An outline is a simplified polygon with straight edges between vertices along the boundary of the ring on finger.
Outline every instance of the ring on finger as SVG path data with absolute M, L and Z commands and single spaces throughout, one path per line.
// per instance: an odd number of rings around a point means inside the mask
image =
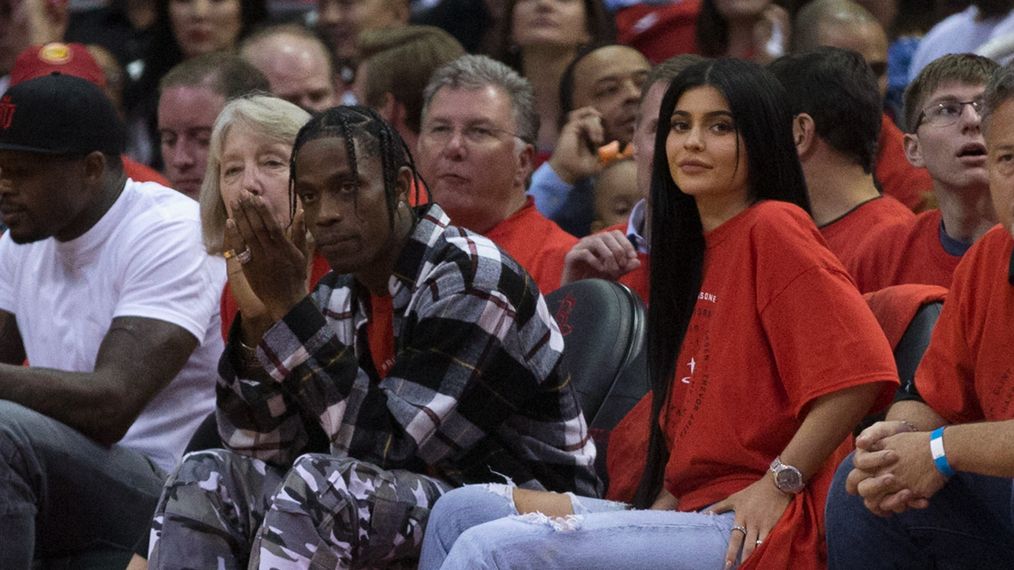
M 734 531 L 738 531 L 743 533 L 744 537 L 746 536 L 747 532 L 746 528 L 744 526 L 738 525 L 734 525 L 731 530 Z
M 237 255 L 236 251 L 233 249 L 228 249 L 223 252 L 223 257 L 227 260 L 231 259 Z
M 755 545 L 758 546 L 762 545 L 764 541 L 762 539 L 758 539 L 755 541 Z
M 249 248 L 245 248 L 242 252 L 236 254 L 237 261 L 241 264 L 245 264 L 249 263 L 252 259 L 252 254 Z

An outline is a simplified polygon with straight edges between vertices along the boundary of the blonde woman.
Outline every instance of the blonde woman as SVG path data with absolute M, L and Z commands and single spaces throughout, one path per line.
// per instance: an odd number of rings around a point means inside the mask
M 283 227 L 289 227 L 295 206 L 289 195 L 289 159 L 296 134 L 311 116 L 298 106 L 278 98 L 264 95 L 253 95 L 237 99 L 227 104 L 216 120 L 209 146 L 207 169 L 199 197 L 203 238 L 208 252 L 214 255 L 225 255 L 228 266 L 228 284 L 223 294 L 221 308 L 223 338 L 227 334 L 238 311 L 242 313 L 245 321 L 255 322 L 263 316 L 263 306 L 250 290 L 241 270 L 242 252 L 226 251 L 223 241 L 226 221 L 232 214 L 232 205 L 242 196 L 257 195 L 262 197 L 277 223 Z M 313 255 L 307 273 L 311 286 L 330 269 L 322 257 Z

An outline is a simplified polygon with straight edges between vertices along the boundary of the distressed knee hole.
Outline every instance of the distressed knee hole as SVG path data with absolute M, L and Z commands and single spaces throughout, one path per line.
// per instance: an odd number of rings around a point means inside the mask
M 580 529 L 583 517 L 579 515 L 569 515 L 562 517 L 552 517 L 540 512 L 532 512 L 521 515 L 512 515 L 510 518 L 524 523 L 548 526 L 557 532 L 573 532 Z

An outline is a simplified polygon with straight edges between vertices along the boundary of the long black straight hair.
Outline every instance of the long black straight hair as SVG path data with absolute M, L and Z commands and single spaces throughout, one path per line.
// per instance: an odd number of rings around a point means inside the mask
M 653 396 L 647 464 L 634 499 L 635 507 L 648 508 L 661 490 L 669 451 L 659 425 L 659 419 L 669 400 L 675 365 L 692 316 L 703 277 L 706 244 L 700 215 L 693 197 L 682 192 L 671 176 L 666 146 L 672 116 L 677 103 L 684 93 L 694 88 L 711 86 L 723 95 L 729 107 L 741 145 L 737 144 L 737 153 L 745 152 L 747 156 L 749 198 L 751 203 L 763 200 L 779 200 L 792 203 L 809 212 L 807 190 L 792 137 L 792 119 L 784 89 L 770 73 L 754 63 L 733 59 L 716 59 L 691 65 L 673 79 L 661 103 L 653 160 L 651 188 L 651 243 L 650 302 L 648 310 L 648 367 Z

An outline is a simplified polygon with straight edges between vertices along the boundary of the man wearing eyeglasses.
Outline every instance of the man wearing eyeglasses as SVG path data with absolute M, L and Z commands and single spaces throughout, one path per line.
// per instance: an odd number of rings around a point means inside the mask
M 435 72 L 425 90 L 421 129 L 418 144 L 418 167 L 434 198 L 450 217 L 454 224 L 485 235 L 519 262 L 533 277 L 544 294 L 559 288 L 565 255 L 578 240 L 538 213 L 525 191 L 526 180 L 531 172 L 538 121 L 531 84 L 510 68 L 485 56 L 465 55 L 447 64 Z
M 986 149 L 981 127 L 981 103 L 986 84 L 998 68 L 998 64 L 986 58 L 970 54 L 953 54 L 939 58 L 925 68 L 907 90 L 905 96 L 905 122 L 909 127 L 904 139 L 906 157 L 913 166 L 926 169 L 933 180 L 933 194 L 940 209 L 924 212 L 912 220 L 891 225 L 871 234 L 860 246 L 862 253 L 853 274 L 861 291 L 866 292 L 904 283 L 930 284 L 950 287 L 953 272 L 965 251 L 997 221 L 989 193 Z

